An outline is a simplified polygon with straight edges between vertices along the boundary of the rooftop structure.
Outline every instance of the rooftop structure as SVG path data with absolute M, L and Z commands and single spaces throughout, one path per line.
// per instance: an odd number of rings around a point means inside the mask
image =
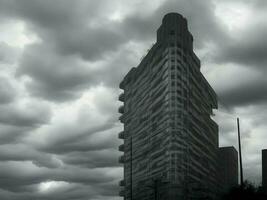
M 263 149 L 265 150 L 262 150 L 262 185 L 265 192 L 267 195 L 267 149 Z

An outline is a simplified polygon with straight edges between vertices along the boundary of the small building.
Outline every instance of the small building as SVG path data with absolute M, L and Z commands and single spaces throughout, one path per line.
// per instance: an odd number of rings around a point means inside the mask
M 263 189 L 267 195 L 267 149 L 263 149 L 262 152 L 262 183 Z
M 238 153 L 236 149 L 232 146 L 228 146 L 226 147 L 220 147 L 219 150 L 219 178 L 221 185 L 221 193 L 223 194 L 229 192 L 230 189 L 238 185 Z

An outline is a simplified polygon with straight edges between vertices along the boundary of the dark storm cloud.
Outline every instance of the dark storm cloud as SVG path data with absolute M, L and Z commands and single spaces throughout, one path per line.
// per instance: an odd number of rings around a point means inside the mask
M 0 123 L 7 125 L 31 127 L 37 127 L 43 124 L 48 123 L 49 120 L 51 115 L 49 107 L 43 105 L 43 108 L 41 104 L 38 105 L 33 102 L 29 103 L 31 104 L 22 105 L 22 106 L 14 104 L 5 105 L 1 105 L 0 108 Z
M 54 1 L 27 0 L 19 1 L 10 1 L 2 1 L 2 8 L 10 11 L 4 13 L 11 17 L 21 19 L 26 21 L 29 28 L 30 29 L 37 34 L 44 43 L 43 45 L 49 45 L 54 47 L 57 51 L 57 53 L 61 53 L 65 55 L 79 55 L 85 59 L 94 60 L 101 58 L 106 52 L 114 51 L 126 38 L 117 30 L 109 19 L 106 18 L 102 19 L 97 16 L 98 9 L 104 12 L 109 6 L 113 7 L 110 3 L 106 2 L 102 4 L 101 1 L 87 1 L 81 0 L 77 1 L 65 0 L 59 0 L 55 5 Z
M 217 60 L 223 63 L 233 62 L 234 63 L 242 64 L 250 68 L 257 68 L 260 70 L 267 70 L 267 39 L 266 41 L 267 27 L 265 21 L 263 22 L 254 24 L 249 27 L 248 30 L 244 31 L 242 35 L 241 35 L 236 39 L 229 40 L 219 51 L 217 56 L 215 56 L 219 58 Z
M 212 59 L 214 63 L 218 63 L 221 65 L 232 64 L 236 64 L 242 68 L 251 70 L 252 74 L 255 72 L 261 74 L 251 80 L 251 78 L 249 77 L 240 70 L 240 72 L 237 76 L 230 80 L 228 77 L 225 77 L 225 81 L 231 81 L 232 83 L 236 83 L 234 87 L 224 88 L 223 91 L 219 90 L 217 92 L 221 101 L 229 107 L 233 108 L 251 105 L 262 104 L 267 104 L 267 84 L 265 75 L 267 71 L 267 42 L 266 38 L 267 30 L 266 21 L 263 16 L 261 19 L 260 17 L 251 19 L 250 23 L 237 35 L 226 40 L 222 45 L 218 47 Z M 240 80 L 245 80 L 244 77 L 247 77 L 247 81 L 239 85 Z M 253 8 L 258 10 L 256 12 L 266 12 L 264 11 L 259 11 L 263 8 L 257 7 Z
M 26 136 L 24 135 L 27 135 L 27 133 L 33 130 L 33 127 L 17 126 L 9 125 L 0 123 L 0 144 L 18 143 L 21 142 L 22 138 Z
M 35 130 L 43 125 L 48 123 L 50 119 L 51 115 L 50 110 L 47 106 L 42 107 L 41 103 L 37 109 L 36 105 L 32 101 L 32 104 L 30 105 L 19 106 L 15 104 L 4 105 L 0 105 L 0 145 L 9 144 L 16 144 L 22 142 L 23 137 L 25 137 L 30 132 Z M 16 147 L 15 150 L 19 150 Z
M 135 57 L 130 55 L 136 53 L 132 50 L 128 50 L 128 46 L 124 46 L 123 49 L 118 52 L 111 57 L 107 58 L 107 60 L 96 62 L 98 63 L 85 62 L 81 60 L 75 55 L 66 57 L 64 56 L 56 55 L 50 47 L 45 47 L 42 45 L 32 45 L 26 49 L 21 60 L 21 64 L 16 73 L 18 77 L 31 77 L 30 81 L 25 84 L 30 93 L 35 96 L 53 101 L 61 102 L 76 99 L 82 95 L 82 91 L 88 89 L 101 83 L 103 83 L 107 86 L 113 88 L 117 88 L 121 78 L 133 65 L 129 63 L 136 63 Z M 129 64 L 129 66 L 125 66 L 125 62 Z M 112 92 L 117 93 L 117 89 Z
M 1 199 L 10 200 L 14 200 L 18 199 L 23 200 L 33 199 L 44 200 L 86 200 L 90 199 L 99 200 L 115 200 L 119 199 L 117 196 L 118 190 L 117 188 L 111 187 L 106 186 L 99 188 L 90 187 L 77 184 L 71 184 L 63 187 L 54 191 L 49 193 L 44 193 L 46 192 L 41 193 L 29 192 L 28 190 L 24 190 L 24 192 L 19 194 L 17 193 L 12 192 L 3 190 L 0 190 L 0 197 Z M 35 191 L 37 190 L 36 188 Z M 98 195 L 101 194 L 103 195 Z
M 231 39 L 229 43 L 227 32 L 214 13 L 215 7 L 210 1 L 172 0 L 163 2 L 154 12 L 141 15 L 142 7 L 138 7 L 139 11 L 130 12 L 120 21 L 113 20 L 109 17 L 115 9 L 115 3 L 110 1 L 64 0 L 0 0 L 0 20 L 18 20 L 23 22 L 27 31 L 36 35 L 38 39 L 35 43 L 24 47 L 16 74 L 17 79 L 25 84 L 27 94 L 39 98 L 40 102 L 21 107 L 13 102 L 18 100 L 8 82 L 0 80 L 0 103 L 7 104 L 11 102 L 11 106 L 0 106 L 0 189 L 0 199 L 11 200 L 26 200 L 30 199 L 47 200 L 97 200 L 115 200 L 118 192 L 117 184 L 122 175 L 122 170 L 118 167 L 117 156 L 122 153 L 117 151 L 117 146 L 122 143 L 116 136 L 122 127 L 113 127 L 117 119 L 116 100 L 106 91 L 96 96 L 92 104 L 97 107 L 97 110 L 80 108 L 78 117 L 62 116 L 60 122 L 53 120 L 59 111 L 70 108 L 74 105 L 67 101 L 77 99 L 83 95 L 83 91 L 91 89 L 100 84 L 108 88 L 115 97 L 118 93 L 118 84 L 129 68 L 138 65 L 141 47 L 144 55 L 156 37 L 156 30 L 161 23 L 162 16 L 168 12 L 179 12 L 187 18 L 190 31 L 195 39 L 195 45 L 197 49 L 205 48 L 206 43 L 210 42 L 222 48 L 217 58 L 220 63 L 235 62 L 252 64 L 256 65 L 259 60 L 264 61 L 264 56 L 257 51 L 258 58 L 242 61 L 241 57 L 254 51 L 242 53 L 244 49 L 242 45 L 254 47 L 255 51 L 260 47 L 265 48 L 258 39 L 244 43 Z M 253 88 L 261 85 L 256 82 L 253 86 L 247 85 L 223 91 L 218 95 L 231 106 L 248 105 L 266 101 L 265 97 Z M 234 126 L 222 117 L 221 121 L 226 124 L 221 130 L 224 134 L 226 142 L 234 142 Z M 60 188 L 55 187 L 52 192 L 40 192 L 40 184 L 49 181 L 64 182 L 65 185 Z M 11 62 L 7 57 L 14 57 L 13 50 L 2 44 L 0 48 L 0 62 Z M 50 106 L 61 107 L 50 114 L 50 108 L 41 105 L 41 98 L 54 102 Z M 255 92 L 254 96 L 245 95 L 246 87 Z M 236 50 L 241 50 L 238 56 Z M 261 78 L 261 84 L 266 82 Z
M 227 89 L 227 90 L 219 92 L 218 94 L 222 102 L 223 102 L 228 106 L 232 107 L 245 106 L 260 104 L 266 104 L 267 102 L 267 81 L 265 77 L 259 77 L 259 79 L 251 81 L 248 81 L 245 83 L 236 87 Z
M 119 165 L 118 160 L 118 156 L 122 154 L 116 149 L 105 149 L 103 150 L 98 151 L 78 152 L 72 152 L 62 156 L 62 161 L 67 164 L 76 165 L 88 168 L 105 167 L 118 167 Z
M 0 146 L 0 161 L 30 161 L 34 164 L 41 167 L 55 168 L 60 166 L 60 162 L 55 159 L 54 159 L 52 155 L 46 154 L 42 152 L 39 152 L 32 148 L 26 145 L 16 144 L 5 144 Z
M 0 187 L 9 191 L 15 199 L 23 199 L 22 196 L 26 199 L 32 197 L 39 199 L 55 199 L 59 195 L 58 199 L 71 199 L 75 196 L 79 199 L 87 198 L 92 199 L 99 195 L 104 195 L 102 199 L 108 199 L 112 196 L 116 196 L 118 191 L 116 186 L 119 178 L 118 172 L 114 174 L 108 167 L 113 167 L 118 166 L 117 161 L 117 150 L 100 150 L 97 148 L 92 147 L 92 142 L 97 143 L 103 140 L 96 135 L 102 133 L 96 133 L 89 141 L 84 137 L 79 139 L 88 141 L 88 143 L 87 144 L 90 148 L 85 149 L 85 144 L 83 149 L 77 149 L 70 146 L 66 150 L 63 144 L 63 149 L 59 151 L 62 155 L 44 153 L 25 146 L 3 145 L 0 148 L 1 151 L 0 156 L 0 171 L 2 172 L 0 176 Z M 58 189 L 50 194 L 49 193 L 39 194 L 37 190 L 37 186 L 33 186 L 45 181 L 63 181 L 69 184 L 74 183 L 81 184 L 70 188 L 67 193 Z M 102 144 L 101 149 L 107 148 L 111 144 L 107 141 Z M 86 192 L 82 192 L 80 188 L 87 188 Z M 62 144 L 58 143 L 54 144 L 59 146 Z M 64 151 L 71 153 L 64 154 Z M 103 171 L 98 169 L 103 167 Z M 52 170 L 45 168 L 55 168 Z M 26 192 L 32 190 L 30 194 Z M 81 193 L 75 192 L 77 189 Z M 65 163 L 62 167 L 61 162 Z M 113 138 L 109 140 L 117 140 Z M 106 135 L 102 137 L 105 139 Z M 0 196 L 4 194 L 1 192 Z M 77 142 L 77 138 L 74 142 Z M 81 150 L 83 152 L 77 152 Z
M 98 169 L 82 169 L 80 168 L 67 166 L 63 168 L 57 168 L 53 169 L 45 168 L 38 168 L 28 162 L 10 162 L 0 163 L 0 168 L 1 172 L 0 179 L 0 185 L 3 189 L 14 192 L 20 191 L 21 187 L 25 187 L 30 186 L 44 182 L 53 181 L 80 184 L 88 185 L 89 190 L 91 186 L 97 190 L 99 190 L 101 185 L 110 185 L 113 181 L 117 181 L 117 174 L 120 173 L 120 170 L 108 168 Z M 72 172 L 75 171 L 75 173 Z
M 26 76 L 31 77 L 32 80 L 26 85 L 31 93 L 36 96 L 41 98 L 50 99 L 58 101 L 62 101 L 75 98 L 80 94 L 79 92 L 81 88 L 85 88 L 87 82 L 92 82 L 90 72 L 84 64 L 80 64 L 74 56 L 70 58 L 68 57 L 63 57 L 55 54 L 52 49 L 46 47 L 42 45 L 33 45 L 27 48 L 23 55 L 20 68 L 16 71 L 18 76 Z
M 93 151 L 106 149 L 111 148 L 116 148 L 120 142 L 117 138 L 117 132 L 111 129 L 113 125 L 108 123 L 101 126 L 95 127 L 87 127 L 83 128 L 75 127 L 71 127 L 67 130 L 65 126 L 56 131 L 60 134 L 64 129 L 66 134 L 65 138 L 64 136 L 56 138 L 51 138 L 48 142 L 44 147 L 40 147 L 41 150 L 47 152 L 60 154 L 69 152 L 80 151 Z M 68 134 L 67 131 L 71 133 L 72 134 Z
M 0 105 L 0 144 L 12 144 L 21 142 L 22 138 L 26 136 L 30 132 L 40 127 L 45 124 L 49 123 L 51 115 L 50 107 L 46 104 L 39 102 L 32 101 L 22 102 L 18 103 L 17 99 L 10 99 L 4 104 Z M 3 85 L 8 89 L 8 84 Z M 12 92 L 12 90 L 9 91 Z
M 66 55 L 71 55 L 76 54 L 80 55 L 83 59 L 93 61 L 97 60 L 102 59 L 105 54 L 110 53 L 115 50 L 118 50 L 119 45 L 125 42 L 125 39 L 123 35 L 120 35 L 118 30 L 109 30 L 109 26 L 113 26 L 109 24 L 105 27 L 80 30 L 80 27 L 74 27 L 73 26 L 74 30 L 60 31 L 54 41 L 60 42 L 56 47 L 61 54 Z
M 77 63 L 77 57 L 92 62 L 100 59 L 105 60 L 117 50 L 130 41 L 139 42 L 143 43 L 149 41 L 149 47 L 156 37 L 156 30 L 159 26 L 163 15 L 171 11 L 181 12 L 190 21 L 189 26 L 196 37 L 196 46 L 201 47 L 205 41 L 223 40 L 226 37 L 221 26 L 216 19 L 213 12 L 214 6 L 208 1 L 201 1 L 201 3 L 196 1 L 165 1 L 154 13 L 143 16 L 138 15 L 134 12 L 121 21 L 114 21 L 109 18 L 108 14 L 101 17 L 96 14 L 101 4 L 101 12 L 107 10 L 108 6 L 113 7 L 108 3 L 80 1 L 74 3 L 73 1 L 61 1 L 55 5 L 52 1 L 35 1 L 29 0 L 25 1 L 4 1 L 3 7 L 11 11 L 5 13 L 11 17 L 25 20 L 27 27 L 39 37 L 42 42 L 38 45 L 34 45 L 26 48 L 18 74 L 29 75 L 33 80 L 26 86 L 32 95 L 51 100 L 62 101 L 72 99 L 79 97 L 80 91 L 93 85 L 103 82 L 109 84 L 109 77 L 113 77 L 114 82 L 118 83 L 122 76 L 122 70 L 117 70 L 118 60 L 106 64 L 102 70 L 98 70 L 90 71 L 79 67 Z M 124 52 L 121 58 L 127 56 L 127 52 Z M 138 61 L 129 63 L 137 65 Z M 89 68 L 91 64 L 89 62 L 86 67 Z M 110 76 L 104 76 L 99 74 L 107 74 Z M 123 66 L 121 68 L 129 68 Z
M 118 191 L 117 184 L 120 178 L 121 170 L 118 166 L 117 158 L 119 153 L 116 149 L 120 142 L 117 136 L 118 130 L 110 130 L 111 125 L 103 120 L 103 125 L 94 124 L 96 119 L 92 116 L 91 122 L 88 115 L 92 115 L 91 111 L 88 107 L 82 107 L 78 117 L 76 118 L 85 118 L 88 125 L 79 120 L 74 124 L 63 123 L 62 127 L 49 129 L 50 133 L 45 131 L 45 135 L 38 133 L 41 140 L 41 144 L 35 144 L 35 149 L 38 149 L 38 153 L 30 151 L 29 156 L 24 156 L 15 151 L 7 152 L 3 152 L 3 160 L 25 160 L 35 164 L 32 166 L 39 166 L 40 168 L 26 166 L 21 166 L 22 174 L 16 174 L 12 176 L 8 173 L 5 177 L 9 177 L 9 182 L 6 184 L 0 181 L 0 185 L 14 195 L 14 199 L 18 198 L 16 194 L 21 194 L 26 199 L 32 197 L 38 199 L 99 199 L 116 199 Z M 65 190 L 57 189 L 53 192 L 40 194 L 33 186 L 46 181 L 63 181 L 69 184 L 77 184 L 72 186 Z M 102 107 L 98 111 L 102 113 L 106 116 L 111 114 L 105 110 L 100 110 L 104 107 L 108 108 L 110 106 L 105 102 L 98 102 L 96 107 Z M 33 189 L 32 193 L 22 193 L 20 192 L 27 189 Z M 3 171 L 3 169 L 0 161 L 0 171 Z M 112 116 L 108 117 L 105 120 L 111 119 L 113 121 Z M 45 168 L 53 168 L 57 168 L 52 170 Z M 6 178 L 2 176 L 2 180 L 6 180 Z M 11 186 L 9 184 L 16 182 Z M 15 170 L 11 168 L 10 171 Z
M 16 73 L 17 77 L 23 78 L 27 76 L 26 88 L 32 96 L 60 102 L 74 99 L 80 97 L 82 91 L 100 83 L 110 87 L 118 88 L 118 83 L 129 68 L 137 65 L 139 60 L 136 48 L 132 43 L 146 45 L 148 49 L 156 37 L 156 30 L 160 24 L 163 15 L 170 11 L 184 11 L 185 17 L 189 17 L 191 32 L 198 30 L 199 37 L 196 41 L 198 48 L 204 43 L 200 41 L 214 39 L 216 34 L 211 37 L 205 36 L 205 29 L 216 30 L 221 26 L 210 20 L 214 17 L 211 6 L 205 1 L 203 6 L 197 2 L 177 1 L 167 1 L 158 8 L 154 13 L 137 17 L 135 12 L 119 22 L 110 20 L 106 17 L 97 16 L 101 13 L 105 13 L 106 6 L 110 6 L 107 1 L 103 4 L 92 1 L 61 1 L 57 4 L 53 1 L 2 1 L 1 9 L 5 9 L 3 16 L 24 21 L 27 29 L 37 35 L 39 41 L 25 48 Z M 111 171 L 118 167 L 117 157 L 119 153 L 116 148 L 122 142 L 116 137 L 119 130 L 113 126 L 116 115 L 112 114 L 108 120 L 99 126 L 94 125 L 97 121 L 86 121 L 76 124 L 63 123 L 58 127 L 47 130 L 43 129 L 46 136 L 43 138 L 40 132 L 36 132 L 37 144 L 33 145 L 37 150 L 24 150 L 27 156 L 13 151 L 7 152 L 5 149 L 12 146 L 3 146 L 2 159 L 0 163 L 0 185 L 3 190 L 0 195 L 3 199 L 50 199 L 73 199 L 81 200 L 86 199 L 115 199 L 118 191 L 117 183 L 122 174 Z M 2 122 L 12 127 L 20 125 L 25 130 L 25 125 L 30 126 L 46 123 L 45 113 L 39 112 L 34 107 L 35 115 L 25 112 L 26 119 L 21 117 L 20 110 L 4 108 L 9 112 L 1 118 Z M 63 181 L 76 185 L 61 191 L 43 194 L 38 193 L 37 186 L 40 182 L 51 181 Z M 99 95 L 94 104 L 102 109 L 98 110 L 104 117 L 116 112 L 114 106 L 110 106 L 106 101 L 115 102 L 106 95 Z M 23 141 L 21 135 L 13 133 L 11 140 L 6 133 L 2 136 L 7 140 Z M 202 10 L 197 18 L 195 10 Z M 83 118 L 88 119 L 86 114 Z M 59 165 L 61 160 L 63 166 Z

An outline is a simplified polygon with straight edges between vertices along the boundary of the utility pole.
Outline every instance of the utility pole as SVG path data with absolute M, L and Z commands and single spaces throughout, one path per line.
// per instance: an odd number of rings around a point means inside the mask
M 130 163 L 130 176 L 131 184 L 130 188 L 131 186 L 130 191 L 130 198 L 131 196 L 130 200 L 133 200 L 133 183 L 132 176 L 133 178 L 132 172 L 133 174 L 132 165 L 132 159 L 133 161 L 132 156 L 132 137 L 131 135 L 130 142 L 130 160 L 131 158 Z
M 237 120 L 238 134 L 239 153 L 240 168 L 240 180 L 242 188 L 244 184 L 243 181 L 243 174 L 242 159 L 241 144 L 240 132 L 239 119 L 238 117 Z

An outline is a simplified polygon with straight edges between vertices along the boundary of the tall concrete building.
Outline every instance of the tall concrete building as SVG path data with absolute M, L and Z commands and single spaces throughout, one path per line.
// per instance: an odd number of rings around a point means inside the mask
M 263 189 L 267 195 L 267 149 L 263 149 L 265 150 L 262 150 L 262 183 Z
M 220 189 L 221 191 L 221 193 L 225 193 L 229 192 L 230 189 L 236 186 L 238 186 L 238 153 L 236 149 L 234 147 L 230 146 L 228 147 L 223 147 L 219 148 L 219 165 L 220 163 L 219 170 L 219 177 L 220 175 L 219 181 L 221 185 Z
M 193 50 L 193 37 L 188 30 L 186 18 L 176 13 L 169 13 L 162 19 L 162 24 L 157 31 L 157 41 L 142 60 L 140 64 L 129 71 L 120 84 L 120 88 L 125 91 L 118 98 L 125 104 L 119 108 L 120 120 L 124 125 L 124 131 L 119 134 L 119 138 L 123 139 L 124 143 L 118 149 L 125 153 L 119 158 L 119 162 L 123 164 L 124 170 L 124 179 L 120 182 L 121 190 L 120 194 L 126 200 L 160 200 L 215 199 L 218 191 L 217 170 L 218 142 L 218 126 L 210 117 L 212 110 L 217 108 L 217 98 L 215 93 L 200 71 L 200 62 Z

